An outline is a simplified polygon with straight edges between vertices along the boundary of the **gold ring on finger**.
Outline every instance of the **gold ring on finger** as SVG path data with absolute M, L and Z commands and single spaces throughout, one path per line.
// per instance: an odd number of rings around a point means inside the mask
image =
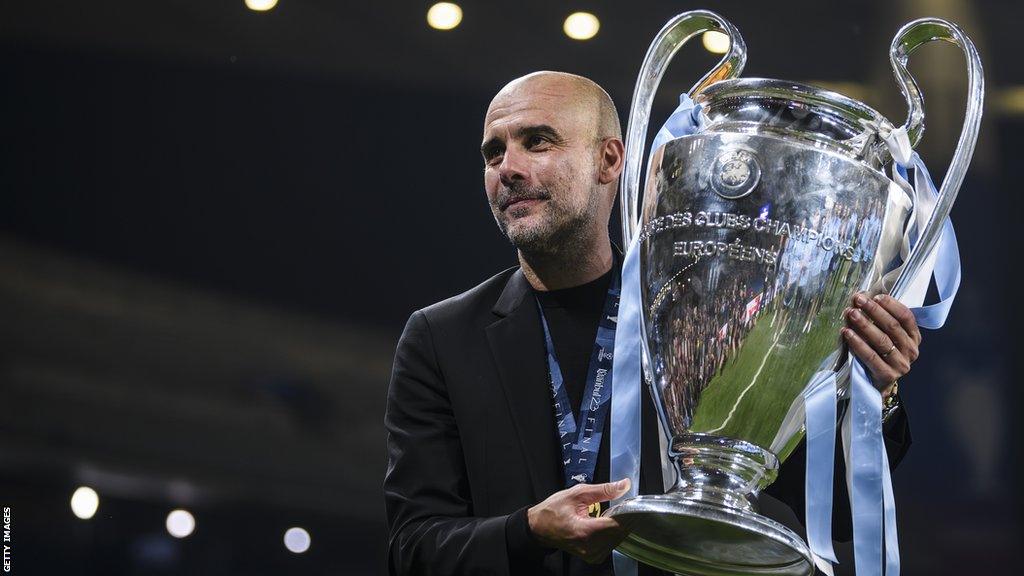
M 889 349 L 884 353 L 879 356 L 884 359 L 888 356 L 896 349 L 896 344 L 892 343 Z

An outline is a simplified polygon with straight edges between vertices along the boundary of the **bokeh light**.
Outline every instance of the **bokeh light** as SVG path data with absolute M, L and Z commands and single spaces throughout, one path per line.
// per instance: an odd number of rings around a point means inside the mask
M 183 538 L 188 536 L 194 531 L 195 525 L 195 520 L 192 514 L 185 510 L 177 509 L 168 514 L 166 521 L 166 529 L 171 535 L 177 538 Z
M 702 41 L 703 45 L 709 52 L 717 54 L 724 54 L 729 51 L 730 43 L 729 36 L 724 33 L 717 31 L 706 31 L 702 36 Z
M 587 12 L 576 12 L 569 15 L 564 21 L 563 30 L 568 37 L 578 40 L 587 40 L 593 38 L 598 32 L 600 28 L 600 22 L 596 16 Z
M 461 8 L 456 4 L 448 2 L 439 2 L 430 7 L 427 13 L 427 21 L 430 26 L 439 30 L 451 30 L 458 26 L 461 22 L 463 14 Z
M 311 542 L 310 534 L 304 529 L 300 527 L 292 527 L 287 530 L 284 535 L 284 543 L 287 549 L 294 553 L 304 553 L 309 549 Z
M 83 486 L 76 489 L 71 498 L 70 503 L 73 512 L 79 519 L 89 519 L 93 517 L 98 509 L 99 501 L 98 495 L 92 488 Z
M 267 11 L 273 8 L 278 4 L 278 0 L 245 0 L 246 6 L 252 10 L 257 11 Z

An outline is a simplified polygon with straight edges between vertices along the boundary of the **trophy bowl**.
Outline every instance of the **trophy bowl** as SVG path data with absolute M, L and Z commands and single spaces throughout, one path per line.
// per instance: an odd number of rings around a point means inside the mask
M 981 99 L 980 64 L 971 41 L 953 24 L 934 18 L 912 22 L 898 32 L 889 53 L 911 111 L 903 129 L 912 147 L 922 137 L 924 113 L 920 93 L 905 67 L 908 54 L 920 44 L 937 39 L 958 44 L 967 55 L 971 83 L 964 134 L 930 220 L 910 256 L 899 254 L 914 207 L 912 195 L 886 175 L 885 169 L 893 160 L 885 139 L 898 129 L 874 109 L 840 94 L 795 82 L 738 77 L 745 61 L 745 46 L 735 27 L 714 13 L 693 10 L 671 20 L 652 44 L 642 67 L 630 114 L 623 179 L 623 227 L 627 245 L 638 235 L 642 312 L 644 373 L 666 434 L 678 479 L 665 495 L 648 495 L 625 500 L 607 511 L 630 531 L 617 550 L 640 561 L 680 574 L 705 575 L 771 574 L 804 576 L 815 571 L 811 553 L 801 536 L 757 512 L 757 495 L 775 480 L 779 467 L 804 437 L 803 396 L 815 373 L 848 369 L 840 331 L 850 298 L 858 291 L 898 291 L 901 280 L 924 264 L 960 186 L 977 136 Z M 731 39 L 730 52 L 688 94 L 700 108 L 701 123 L 694 133 L 668 140 L 651 152 L 642 206 L 638 211 L 640 170 L 651 102 L 669 60 L 687 40 L 710 29 L 726 33 Z

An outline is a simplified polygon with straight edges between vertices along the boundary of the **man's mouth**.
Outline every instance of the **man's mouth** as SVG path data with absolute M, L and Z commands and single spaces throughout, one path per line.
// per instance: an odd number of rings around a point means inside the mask
M 505 201 L 501 207 L 502 212 L 511 208 L 521 206 L 529 206 L 540 202 L 546 199 L 544 196 L 532 196 L 530 197 L 525 197 L 513 198 Z

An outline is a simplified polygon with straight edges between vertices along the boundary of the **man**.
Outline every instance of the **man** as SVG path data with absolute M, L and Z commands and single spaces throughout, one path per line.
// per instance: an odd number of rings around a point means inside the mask
M 612 574 L 609 553 L 625 534 L 613 519 L 588 515 L 590 506 L 618 497 L 628 489 L 628 481 L 609 482 L 608 473 L 608 434 L 603 435 L 591 482 L 568 487 L 553 409 L 544 332 L 547 328 L 574 413 L 578 411 L 606 291 L 621 266 L 621 257 L 610 243 L 608 227 L 624 153 L 617 114 L 609 96 L 591 80 L 563 73 L 540 72 L 512 81 L 495 96 L 485 116 L 482 150 L 487 198 L 498 226 L 517 248 L 520 266 L 504 271 L 464 293 L 412 314 L 397 348 L 386 413 L 389 462 L 384 484 L 389 534 L 389 573 L 399 574 Z M 908 309 L 890 299 L 858 299 L 843 335 L 883 389 L 905 374 L 917 354 L 920 335 Z M 640 494 L 663 492 L 656 413 L 648 393 L 643 395 Z M 793 454 L 770 491 L 799 510 L 803 504 L 802 455 Z M 908 442 L 888 447 L 896 461 Z M 641 565 L 640 574 L 659 573 Z

